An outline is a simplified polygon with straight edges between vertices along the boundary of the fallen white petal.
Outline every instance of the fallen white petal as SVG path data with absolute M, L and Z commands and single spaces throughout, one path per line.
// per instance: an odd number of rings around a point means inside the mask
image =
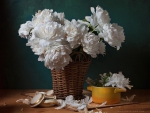
M 88 102 L 88 104 L 92 103 L 93 99 L 92 101 L 92 97 L 91 96 Z
M 104 102 L 101 104 L 96 106 L 96 107 L 100 107 L 106 105 L 107 101 L 105 102 Z
M 88 103 L 90 99 L 90 97 L 86 95 L 84 99 L 84 102 L 88 104 Z
M 46 92 L 46 95 L 50 96 L 54 94 L 53 90 L 50 90 Z
M 131 95 L 133 96 L 129 97 L 129 101 L 130 99 L 132 101 L 136 95 Z
M 94 113 L 102 113 L 102 110 L 101 109 L 97 109 L 97 108 L 95 109 L 99 111 Z
M 84 104 L 82 105 L 76 109 L 80 110 L 86 108 L 86 105 Z
M 88 112 L 86 113 L 96 113 L 92 110 Z
M 58 107 L 54 108 L 56 109 L 59 110 L 57 109 L 61 109 L 67 106 L 66 105 L 65 101 L 64 100 L 62 104 L 62 105 Z
M 96 113 L 102 113 L 102 111 L 97 111 L 99 112 L 93 112 Z
M 21 102 L 25 104 L 29 105 L 30 103 L 29 99 L 20 99 L 15 102 L 18 102 L 16 103 Z
M 134 98 L 136 95 L 133 95 L 128 98 L 127 95 L 125 100 L 125 98 L 121 98 L 122 101 L 126 101 L 131 102 Z
M 78 110 L 80 113 L 90 113 L 90 112 L 88 112 L 88 110 L 87 107 L 84 108 L 84 110 Z M 93 111 L 93 110 L 92 110 Z M 92 113 L 92 112 L 91 113 Z
M 57 99 L 58 104 L 61 105 L 63 104 L 63 100 L 61 99 Z
M 18 99 L 16 102 L 18 103 L 19 102 L 23 102 L 23 99 Z
M 81 106 L 81 104 L 74 101 L 75 102 L 70 103 L 69 105 L 73 107 L 77 107 Z

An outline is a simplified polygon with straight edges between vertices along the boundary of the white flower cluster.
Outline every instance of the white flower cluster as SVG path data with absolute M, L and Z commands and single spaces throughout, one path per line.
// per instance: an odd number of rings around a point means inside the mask
M 115 47 L 116 47 L 118 51 L 119 50 L 121 46 L 121 43 L 124 42 L 125 38 L 124 34 L 123 29 L 122 27 L 117 25 L 118 24 L 111 24 L 110 22 L 110 18 L 107 11 L 102 9 L 99 5 L 98 7 L 97 5 L 96 10 L 95 12 L 95 10 L 92 6 L 91 9 L 92 14 L 91 16 L 87 16 L 85 17 L 86 21 L 80 20 L 78 21 L 81 23 L 88 26 L 92 29 L 93 33 L 95 31 L 98 35 L 98 37 L 102 39 L 110 45 L 110 46 Z
M 126 90 L 126 88 L 130 89 L 134 86 L 128 84 L 130 83 L 129 78 L 125 78 L 123 74 L 121 73 L 123 72 L 119 72 L 117 75 L 117 73 L 113 73 L 113 75 L 110 71 L 109 73 L 100 74 L 100 79 L 92 80 L 92 79 L 88 77 L 86 81 L 88 85 L 92 86 L 103 87 L 107 87 L 105 86 L 112 87 L 116 87 L 121 88 L 125 90 Z
M 55 69 L 62 69 L 72 61 L 72 59 L 70 55 L 73 51 L 75 49 L 79 47 L 82 47 L 82 51 L 83 51 L 88 54 L 93 58 L 97 57 L 98 54 L 105 54 L 105 45 L 103 41 L 107 42 L 107 43 L 113 47 L 117 47 L 118 50 L 121 46 L 121 43 L 124 41 L 125 37 L 123 32 L 123 28 L 119 26 L 116 24 L 110 24 L 110 19 L 107 12 L 98 6 L 96 8 L 96 13 L 93 7 L 91 9 L 92 14 L 91 16 L 87 16 L 85 17 L 86 21 L 78 20 L 77 21 L 74 19 L 70 21 L 66 19 L 65 20 L 64 13 L 58 13 L 48 9 L 40 10 L 34 15 L 31 21 L 28 21 L 20 26 L 20 28 L 18 32 L 20 37 L 28 39 L 28 43 L 26 45 L 31 47 L 32 51 L 37 55 L 39 55 L 38 61 L 44 61 L 46 67 L 52 70 Z
M 66 96 L 65 100 L 61 99 L 56 99 L 56 95 L 55 97 L 54 92 L 53 90 L 49 90 L 45 92 L 42 92 L 36 91 L 34 95 L 34 97 L 33 94 L 26 94 L 30 97 L 32 97 L 33 95 L 33 98 L 21 99 L 16 100 L 17 103 L 22 103 L 28 105 L 30 105 L 30 107 L 38 107 L 36 106 L 45 107 L 49 107 L 58 106 L 54 109 L 60 110 L 59 109 L 67 108 L 65 109 L 70 109 L 75 111 L 79 111 L 81 113 L 102 113 L 102 110 L 98 109 L 97 110 L 99 111 L 95 112 L 93 110 L 89 111 L 88 109 L 90 106 L 94 107 L 92 106 L 94 105 L 89 105 L 93 102 L 92 97 L 87 94 L 83 94 L 84 96 L 84 98 L 80 100 L 75 100 L 73 96 L 72 95 Z M 96 105 L 97 109 L 99 107 L 105 106 L 107 103 L 106 101 L 104 102 Z M 37 100 L 41 99 L 38 97 L 42 97 L 43 94 L 44 98 L 40 101 Z M 30 103 L 35 103 L 36 100 L 37 103 L 36 104 L 32 104 Z
M 65 105 L 69 105 L 78 109 L 78 110 L 85 109 L 83 108 L 87 107 L 88 104 L 92 102 L 92 98 L 86 95 L 85 98 L 80 100 L 81 101 L 77 100 L 74 100 L 74 97 L 71 95 L 67 96 L 64 101 L 63 99 L 61 103 L 61 104 L 62 105 L 56 108 L 57 109 L 61 109 L 65 107 L 67 106 Z
M 122 73 L 122 72 L 117 73 L 119 74 L 116 73 L 112 74 L 109 78 L 108 76 L 108 80 L 106 84 L 104 85 L 106 86 L 110 86 L 114 87 L 115 86 L 119 88 L 125 89 L 125 87 L 126 87 L 130 89 L 134 86 L 130 85 L 129 86 L 129 81 L 130 83 L 129 78 L 125 78 L 123 74 Z
M 87 109 L 90 103 L 92 103 L 92 97 L 88 96 L 89 95 L 85 95 L 84 94 L 85 98 L 80 100 L 75 100 L 73 96 L 71 95 L 68 96 L 64 99 L 66 100 L 59 100 L 61 99 L 57 100 L 60 104 L 61 105 L 55 108 L 56 109 L 61 109 L 67 107 L 65 106 L 69 106 L 77 110 L 82 113 L 102 113 L 100 109 L 99 112 L 94 112 L 93 110 L 89 111 L 87 110 L 89 109 Z M 107 102 L 103 102 L 103 103 L 97 105 L 96 107 L 100 107 L 106 105 Z

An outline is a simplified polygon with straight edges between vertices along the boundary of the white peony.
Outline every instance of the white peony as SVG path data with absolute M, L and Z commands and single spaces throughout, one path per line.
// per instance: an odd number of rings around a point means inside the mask
M 112 86 L 112 87 L 116 86 L 116 87 L 125 89 L 125 87 L 129 88 L 130 90 L 132 86 L 133 87 L 134 86 L 129 85 L 129 81 L 130 82 L 128 78 L 125 78 L 123 74 L 122 73 L 122 72 L 117 73 L 119 74 L 115 73 L 111 76 L 109 77 L 108 78 L 108 82 L 104 85 L 107 86 Z
M 85 35 L 81 40 L 82 45 L 83 47 L 83 51 L 90 55 L 94 58 L 97 57 L 97 54 L 104 54 L 105 50 L 105 44 L 102 42 L 100 42 L 100 38 L 96 35 L 90 32 L 86 34 Z
M 118 50 L 121 46 L 121 44 L 125 39 L 125 37 L 123 33 L 123 28 L 119 26 L 116 24 L 110 24 L 110 19 L 107 11 L 102 9 L 100 6 L 97 6 L 95 10 L 92 6 L 91 9 L 92 14 L 91 16 L 87 16 L 85 17 L 86 21 L 78 20 L 72 19 L 72 21 L 65 19 L 65 17 L 64 13 L 58 13 L 48 9 L 40 10 L 34 15 L 31 21 L 28 21 L 20 26 L 19 31 L 19 36 L 23 37 L 28 39 L 28 43 L 26 45 L 31 47 L 32 51 L 37 55 L 39 55 L 38 61 L 43 61 L 45 62 L 45 66 L 50 69 L 62 69 L 67 65 L 68 65 L 71 60 L 70 54 L 75 51 L 84 52 L 90 55 L 94 58 L 99 54 L 104 54 L 105 52 L 105 44 L 100 40 L 102 39 L 110 45 L 117 48 Z M 77 48 L 80 47 L 79 49 Z
M 79 40 L 80 38 L 78 34 L 79 34 L 78 31 L 77 27 L 75 26 L 77 25 L 72 24 L 74 23 L 69 22 L 67 23 L 66 23 L 64 27 L 64 31 L 66 32 L 66 39 L 70 44 L 71 48 L 75 48 L 78 47 L 79 43 L 80 43 Z
M 28 43 L 26 45 L 31 47 L 33 52 L 35 53 L 33 54 L 39 55 L 38 61 L 44 61 L 45 56 L 43 55 L 47 52 L 46 51 L 50 50 L 54 46 L 64 45 L 69 46 L 68 44 L 69 43 L 62 39 L 54 40 L 51 40 L 53 41 L 38 38 L 36 38 L 32 40 L 28 40 Z
M 100 34 L 99 32 L 99 37 L 103 37 L 104 39 L 110 46 L 118 48 L 116 49 L 119 50 L 121 46 L 121 43 L 124 42 L 125 38 L 124 34 L 123 29 L 122 27 L 117 25 L 118 24 L 106 24 L 103 26 L 103 30 Z
M 58 45 L 60 46 L 55 46 L 49 50 L 47 52 L 46 50 L 45 56 L 44 63 L 45 61 L 45 66 L 50 69 L 52 70 L 55 69 L 62 69 L 69 64 L 72 60 L 70 56 L 70 54 L 72 51 L 70 47 L 66 45 Z
M 32 36 L 33 40 L 35 38 L 40 38 L 43 39 L 41 38 L 48 40 L 55 40 L 59 39 L 64 38 L 65 34 L 63 28 L 63 26 L 62 25 L 57 23 L 58 22 L 47 22 L 49 23 L 45 23 L 37 25 L 32 31 Z
M 31 22 L 32 21 L 28 21 L 24 24 L 21 24 L 20 28 L 18 32 L 19 32 L 19 36 L 23 38 L 28 38 L 31 30 L 32 30 L 33 26 Z
M 37 55 L 41 55 L 43 54 L 48 50 L 54 46 L 59 45 L 64 45 L 68 44 L 64 39 L 65 34 L 64 33 L 62 25 L 59 24 L 55 22 L 48 22 L 47 24 L 45 23 L 37 25 L 32 31 L 32 36 L 28 41 L 27 46 L 31 46 L 33 52 Z
M 33 16 L 32 21 L 32 25 L 33 23 L 34 27 L 38 25 L 38 24 L 50 22 L 56 22 L 60 24 L 64 24 L 64 13 L 60 13 L 54 12 L 53 14 L 53 10 L 45 9 L 44 10 L 40 11 L 42 10 L 37 11 L 39 12 L 34 15 L 36 16 Z
M 84 36 L 87 32 L 88 34 L 88 28 L 84 25 L 83 25 L 79 22 L 74 19 L 71 21 L 71 22 L 67 20 L 65 20 L 65 23 L 64 30 L 66 33 L 66 39 L 70 44 L 71 48 L 75 49 L 76 48 L 80 46 L 81 44 L 81 40 Z
M 96 13 L 94 10 L 94 8 L 91 8 L 92 13 L 93 11 L 93 16 L 95 14 L 97 19 L 98 24 L 102 27 L 104 24 L 109 23 L 110 23 L 110 19 L 109 15 L 107 11 L 102 9 L 100 6 L 97 6 L 96 9 Z
M 52 22 L 53 20 L 53 15 L 52 14 L 53 10 L 45 9 L 41 11 L 40 9 L 35 15 L 34 17 L 33 15 L 32 22 L 33 26 L 34 24 L 34 27 L 38 25 L 39 24 L 43 23 Z
M 80 23 L 79 20 L 77 21 L 74 19 L 71 21 L 72 23 L 73 24 L 77 27 L 79 36 L 80 38 L 80 42 L 82 38 L 82 36 L 83 38 L 85 34 L 88 33 L 89 28 L 87 26 Z
M 34 54 L 39 55 L 40 55 L 44 54 L 46 50 L 47 50 L 49 46 L 49 42 L 45 41 L 47 40 L 37 38 L 36 39 L 30 40 L 27 41 L 29 42 L 25 45 L 32 47 L 31 48 L 34 53 Z M 42 41 L 46 42 L 44 47 L 43 45 L 41 46 L 40 42 L 41 44 L 41 42 Z M 47 47 L 47 48 L 46 49 L 46 47 Z
M 101 31 L 104 24 L 109 23 L 110 23 L 110 20 L 109 15 L 107 11 L 102 9 L 100 6 L 97 6 L 96 8 L 96 12 L 94 8 L 95 7 L 91 7 L 92 16 L 91 14 L 91 16 L 87 16 L 85 17 L 86 21 L 79 20 L 80 23 L 83 24 L 88 25 L 86 26 L 91 26 L 93 30 L 95 30 L 99 32 Z
M 65 17 L 64 13 L 60 13 L 54 12 L 53 15 L 53 21 L 54 21 L 60 24 L 64 25 L 65 18 L 63 17 Z

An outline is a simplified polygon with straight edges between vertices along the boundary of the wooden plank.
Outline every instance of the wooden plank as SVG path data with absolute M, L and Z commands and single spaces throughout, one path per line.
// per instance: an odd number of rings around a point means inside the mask
M 29 93 L 27 92 L 33 93 L 37 91 L 47 91 L 43 89 L 39 90 L 34 90 L 30 89 L 32 90 L 0 90 L 0 113 L 73 113 L 75 112 L 67 109 L 56 110 L 55 107 L 43 108 L 38 107 L 36 108 L 32 108 L 28 105 L 27 105 L 20 103 L 16 103 L 16 100 L 21 99 L 21 98 L 24 99 L 27 97 L 23 95 L 20 94 L 23 93 Z M 127 93 L 122 93 L 122 97 L 129 96 L 136 94 L 136 96 L 133 102 L 134 103 L 125 103 L 121 105 L 117 104 L 116 104 L 113 106 L 106 105 L 108 106 L 106 107 L 100 107 L 97 109 L 101 109 L 103 113 L 150 113 L 150 90 L 133 90 L 135 89 L 125 92 Z M 92 108 L 89 110 L 94 109 L 94 110 L 96 109 Z M 140 103 L 135 103 L 138 102 Z

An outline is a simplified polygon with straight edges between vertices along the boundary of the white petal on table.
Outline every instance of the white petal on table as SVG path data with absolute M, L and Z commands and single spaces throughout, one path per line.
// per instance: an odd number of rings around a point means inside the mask
M 63 101 L 61 106 L 54 108 L 58 110 L 58 109 L 62 109 L 62 108 L 66 107 L 66 104 L 64 100 Z

